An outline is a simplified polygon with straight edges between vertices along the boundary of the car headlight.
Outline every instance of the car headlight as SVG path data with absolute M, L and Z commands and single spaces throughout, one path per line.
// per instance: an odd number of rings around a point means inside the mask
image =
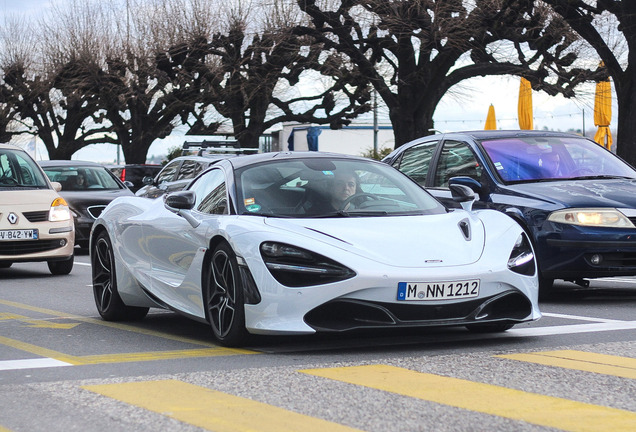
M 534 254 L 530 245 L 530 243 L 525 233 L 519 234 L 519 236 L 510 255 L 508 262 L 508 268 L 512 271 L 524 275 L 531 276 L 535 274 L 535 263 Z
M 59 197 L 52 202 L 51 207 L 49 213 L 49 221 L 54 222 L 69 220 L 71 219 L 71 215 L 69 207 L 66 201 L 63 198 Z
M 261 255 L 269 271 L 278 282 L 286 286 L 295 287 L 300 287 L 324 284 L 348 279 L 356 275 L 354 271 L 328 258 L 310 251 L 287 244 L 275 242 L 263 242 L 260 247 Z
M 583 208 L 579 209 L 567 209 L 555 211 L 548 216 L 548 221 L 560 223 L 584 226 L 611 227 L 622 228 L 635 228 L 634 224 L 622 213 L 616 209 L 608 208 Z

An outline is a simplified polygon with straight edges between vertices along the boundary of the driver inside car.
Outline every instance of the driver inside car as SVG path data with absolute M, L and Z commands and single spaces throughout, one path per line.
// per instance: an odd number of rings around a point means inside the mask
M 356 174 L 352 172 L 336 172 L 333 180 L 332 187 L 330 190 L 330 205 L 336 210 L 348 210 L 354 207 L 352 202 L 347 202 L 347 200 L 356 194 L 361 192 L 359 184 L 359 180 Z

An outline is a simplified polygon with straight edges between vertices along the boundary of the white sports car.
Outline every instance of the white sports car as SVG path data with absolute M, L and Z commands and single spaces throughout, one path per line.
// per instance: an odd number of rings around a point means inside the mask
M 94 224 L 90 241 L 94 295 L 98 311 L 105 320 L 130 320 L 143 318 L 151 307 L 166 308 L 211 325 L 214 336 L 225 346 L 242 345 L 249 334 L 307 334 L 369 328 L 445 326 L 464 326 L 473 331 L 505 331 L 517 323 L 539 319 L 537 270 L 532 247 L 522 228 L 507 215 L 491 210 L 472 211 L 473 192 L 458 184 L 454 193 L 465 209 L 449 211 L 417 184 L 392 167 L 370 159 L 314 152 L 260 154 L 223 160 L 200 175 L 184 190 L 156 199 L 124 196 L 113 201 Z

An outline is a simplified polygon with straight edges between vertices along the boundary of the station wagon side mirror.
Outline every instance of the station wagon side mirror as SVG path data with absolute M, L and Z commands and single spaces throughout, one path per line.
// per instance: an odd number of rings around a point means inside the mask
M 472 206 L 475 200 L 475 193 L 470 187 L 460 184 L 448 184 L 454 201 L 459 202 L 464 210 L 468 211 L 472 211 Z
M 199 226 L 201 222 L 193 216 L 190 210 L 193 209 L 196 201 L 196 197 L 194 191 L 177 191 L 164 196 L 164 206 L 170 211 L 184 218 L 195 228 Z

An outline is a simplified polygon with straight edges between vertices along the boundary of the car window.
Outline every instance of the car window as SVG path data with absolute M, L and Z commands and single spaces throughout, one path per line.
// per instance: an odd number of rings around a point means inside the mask
M 401 171 L 423 186 L 425 186 L 426 179 L 433 154 L 436 147 L 437 141 L 427 142 L 412 147 L 404 151 L 400 160 L 396 167 Z
M 16 151 L 9 149 L 0 149 L 0 188 L 13 188 L 18 187 L 22 188 L 26 187 L 45 188 L 49 186 L 37 165 L 27 154 L 20 151 Z
M 379 216 L 440 213 L 446 210 L 434 198 L 407 177 L 389 165 L 358 160 L 315 158 L 275 161 L 246 167 L 236 171 L 237 196 L 238 200 L 237 206 L 239 214 L 269 215 L 283 217 L 308 217 L 363 216 L 368 217 Z
M 180 168 L 178 173 L 177 180 L 189 179 L 193 178 L 201 171 L 201 167 L 199 163 L 195 161 L 184 160 Z
M 451 177 L 462 176 L 467 176 L 479 180 L 483 170 L 471 148 L 465 142 L 450 140 L 446 140 L 444 144 L 438 161 L 433 183 L 433 187 L 448 187 L 448 182 Z
M 216 169 L 208 172 L 201 177 L 191 186 L 189 190 L 194 191 L 196 196 L 195 205 L 195 209 L 201 213 L 214 214 L 228 214 L 228 210 L 225 177 L 222 169 Z
M 99 190 L 118 190 L 123 188 L 115 179 L 107 169 L 102 167 L 70 166 L 47 166 L 43 168 L 50 181 L 60 182 L 63 191 L 77 191 L 90 189 L 94 191 Z
M 157 183 L 160 184 L 166 182 L 173 181 L 175 174 L 177 171 L 182 160 L 176 160 L 167 164 L 159 174 Z
M 501 179 L 505 182 L 518 182 L 544 180 L 556 180 L 604 176 L 611 176 L 636 178 L 636 171 L 613 154 L 597 144 L 587 139 L 574 137 L 523 137 L 481 141 L 481 143 Z

